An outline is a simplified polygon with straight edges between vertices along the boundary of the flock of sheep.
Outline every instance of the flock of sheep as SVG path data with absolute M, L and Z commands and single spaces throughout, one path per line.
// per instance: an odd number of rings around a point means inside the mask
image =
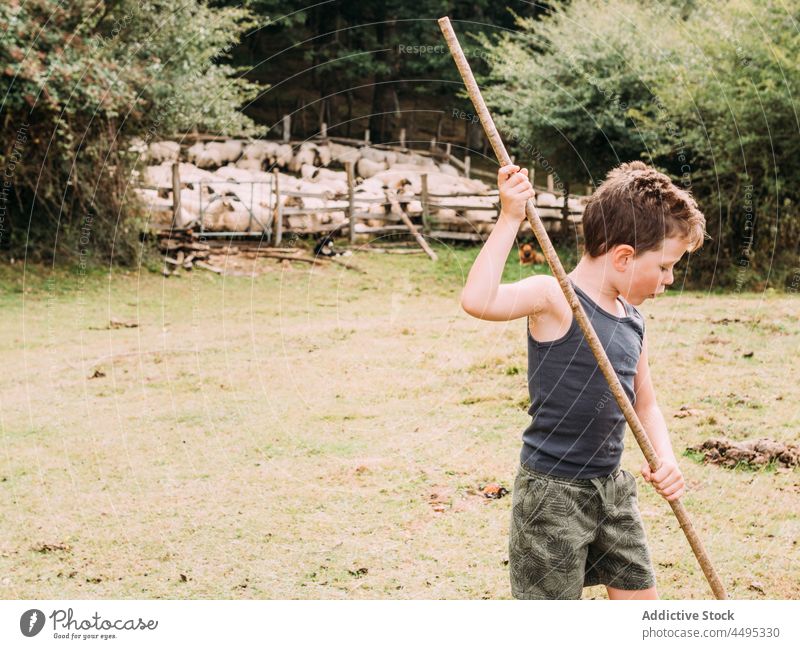
M 496 216 L 497 198 L 497 191 L 482 181 L 461 176 L 456 168 L 415 152 L 384 150 L 368 146 L 355 147 L 334 143 L 305 142 L 297 145 L 264 140 L 255 141 L 230 140 L 222 142 L 197 143 L 185 148 L 175 141 L 146 142 L 133 141 L 130 148 L 147 163 L 142 177 L 137 178 L 138 192 L 150 212 L 155 227 L 168 227 L 172 221 L 172 164 L 179 161 L 180 193 L 180 210 L 177 227 L 197 226 L 201 221 L 205 231 L 258 232 L 272 229 L 276 213 L 274 184 L 276 168 L 280 187 L 279 198 L 284 214 L 283 230 L 299 232 L 317 232 L 334 229 L 346 221 L 348 188 L 345 162 L 355 163 L 354 209 L 365 216 L 356 223 L 356 233 L 397 220 L 392 216 L 387 193 L 398 196 L 398 203 L 410 218 L 421 215 L 422 174 L 427 174 L 431 214 L 439 227 L 488 231 Z M 553 195 L 540 193 L 536 198 L 539 205 L 555 204 L 558 199 Z M 437 205 L 445 201 L 440 195 L 460 195 L 448 201 L 459 205 L 455 209 Z

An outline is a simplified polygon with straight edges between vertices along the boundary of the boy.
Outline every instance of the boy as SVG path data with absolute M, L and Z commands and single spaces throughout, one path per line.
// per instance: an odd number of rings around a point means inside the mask
M 503 267 L 525 213 L 525 201 L 534 195 L 526 170 L 511 164 L 498 170 L 502 214 L 473 265 L 460 298 L 463 309 L 472 316 L 486 320 L 505 321 L 527 316 L 528 376 L 532 420 L 523 433 L 523 445 L 513 492 L 509 547 L 509 565 L 512 593 L 518 599 L 580 599 L 583 586 L 605 584 L 610 599 L 658 599 L 654 574 L 637 501 L 636 477 L 619 467 L 626 422 L 556 280 L 549 275 L 535 275 L 512 284 L 500 284 Z M 614 168 L 588 202 L 583 217 L 585 253 L 568 277 L 663 465 L 652 475 L 645 460 L 640 472 L 667 501 L 681 497 L 685 486 L 650 379 L 645 321 L 636 306 L 661 293 L 673 282 L 672 268 L 685 253 L 703 245 L 705 220 L 692 197 L 654 169 L 637 160 Z

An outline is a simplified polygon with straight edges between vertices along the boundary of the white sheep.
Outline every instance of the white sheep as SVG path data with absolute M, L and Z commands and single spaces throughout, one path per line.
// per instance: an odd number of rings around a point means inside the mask
M 234 165 L 228 164 L 217 169 L 214 173 L 214 177 L 225 181 L 246 182 L 250 181 L 252 178 L 251 172 Z
M 301 167 L 300 171 L 301 173 L 301 177 L 306 180 L 311 180 L 315 175 L 318 170 L 313 164 L 304 163 Z
M 418 200 L 410 200 L 406 205 L 406 211 L 408 215 L 413 216 L 418 216 L 422 214 L 423 210 L 422 203 Z
M 330 146 L 326 145 L 317 145 L 317 158 L 316 165 L 326 167 L 330 165 L 332 159 L 332 155 L 331 151 Z
M 371 160 L 371 161 L 383 163 L 386 162 L 386 152 L 366 146 L 359 149 L 359 153 L 361 158 Z
M 158 188 L 162 188 L 171 187 L 172 183 L 172 176 L 171 163 L 159 165 L 153 165 L 145 167 L 143 174 L 143 184 Z
M 348 189 L 346 180 L 339 180 L 328 178 L 319 178 L 315 180 L 316 184 L 322 189 L 325 195 L 331 198 L 337 196 L 343 196 L 347 194 Z
M 204 151 L 204 146 L 201 142 L 197 142 L 188 148 L 186 155 L 187 161 L 193 164 L 196 164 L 197 156 L 202 154 Z
M 252 158 L 243 157 L 235 163 L 236 167 L 246 170 L 251 171 L 260 171 L 263 167 L 263 160 L 260 160 Z
M 158 164 L 166 161 L 173 162 L 178 160 L 180 152 L 180 146 L 177 142 L 169 141 L 150 142 L 148 153 L 148 159 L 154 163 Z
M 226 200 L 227 210 L 222 213 L 221 226 L 224 231 L 239 232 L 244 232 L 250 230 L 252 225 L 253 231 L 261 229 L 255 221 L 251 222 L 250 213 L 246 206 L 239 201 L 231 200 Z
M 357 174 L 365 179 L 369 178 L 386 169 L 386 165 L 385 162 L 379 162 L 366 158 L 360 158 L 356 166 Z
M 332 142 L 328 147 L 330 152 L 331 160 L 339 162 L 343 164 L 347 162 L 356 162 L 360 156 L 359 151 L 357 148 Z
M 275 152 L 275 164 L 281 168 L 286 168 L 292 160 L 293 154 L 291 145 L 287 144 L 280 144 Z
M 206 146 L 206 151 L 218 158 L 221 163 L 234 162 L 241 158 L 243 147 L 241 141 L 235 140 L 230 140 L 223 142 L 209 142 Z
M 303 165 L 309 165 L 313 166 L 316 159 L 316 149 L 306 146 L 305 143 L 293 157 L 289 165 L 289 170 L 294 173 L 299 173 Z
M 189 161 L 194 163 L 198 168 L 206 169 L 219 168 L 222 164 L 222 157 L 219 149 L 198 143 L 190 148 L 191 154 Z
M 249 219 L 249 213 L 244 205 L 233 197 L 226 197 L 212 201 L 203 211 L 203 218 L 202 220 L 204 229 L 212 231 L 218 231 L 222 230 L 227 231 L 229 227 L 233 227 L 230 231 L 243 231 L 248 227 L 246 219 L 242 228 L 241 224 L 244 213 Z M 237 230 L 237 226 L 243 229 Z
M 559 201 L 555 195 L 551 193 L 547 192 L 538 192 L 535 197 L 535 201 L 536 205 L 546 207 L 553 207 L 558 205 Z
M 244 147 L 242 157 L 237 163 L 238 167 L 251 169 L 261 169 L 273 163 L 279 146 L 277 142 L 263 140 L 259 140 L 248 144 Z M 244 161 L 248 162 L 240 165 Z

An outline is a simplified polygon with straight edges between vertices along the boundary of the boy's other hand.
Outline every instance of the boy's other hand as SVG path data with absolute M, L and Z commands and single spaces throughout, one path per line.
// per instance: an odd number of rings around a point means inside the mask
M 681 497 L 685 491 L 685 484 L 684 479 L 675 459 L 667 458 L 662 460 L 661 467 L 653 474 L 646 460 L 642 465 L 641 472 L 645 480 L 653 485 L 657 492 L 668 501 L 673 501 Z
M 525 218 L 525 206 L 528 199 L 534 197 L 535 193 L 528 177 L 528 170 L 515 165 L 507 165 L 500 168 L 498 174 L 498 187 L 500 196 L 502 213 L 515 222 L 522 222 Z

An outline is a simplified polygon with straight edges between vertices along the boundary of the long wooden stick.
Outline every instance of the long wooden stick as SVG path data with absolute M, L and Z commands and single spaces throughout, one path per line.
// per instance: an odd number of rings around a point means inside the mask
M 652 471 L 656 472 L 661 467 L 661 460 L 657 455 L 610 362 L 600 341 L 582 307 L 543 225 L 533 200 L 529 198 L 526 204 L 526 216 L 550 266 L 595 357 Z M 442 17 L 438 22 L 492 147 L 501 165 L 505 166 L 512 163 L 488 110 L 448 17 Z M 668 501 L 717 599 L 727 599 L 727 593 L 713 566 L 707 553 L 689 518 L 688 512 L 680 500 Z
M 392 213 L 399 216 L 416 240 L 420 246 L 433 261 L 438 261 L 438 256 L 430 247 L 419 233 L 409 218 L 403 211 L 399 204 L 395 190 L 386 190 L 386 196 L 390 204 Z

